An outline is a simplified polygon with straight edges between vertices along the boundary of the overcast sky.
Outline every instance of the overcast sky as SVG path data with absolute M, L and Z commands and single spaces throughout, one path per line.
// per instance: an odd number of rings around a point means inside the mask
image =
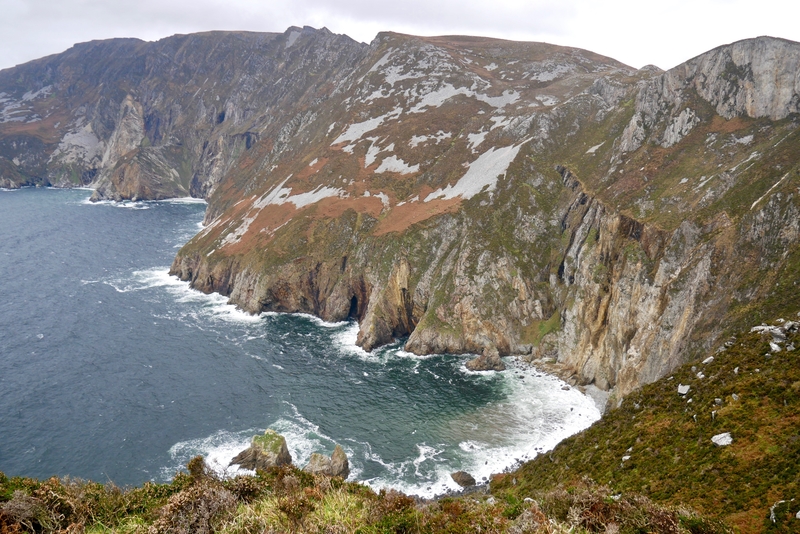
M 800 41 L 800 0 L 670 0 L 655 2 L 644 0 L 323 0 L 0 0 L 0 69 L 65 50 L 76 42 L 117 37 L 136 37 L 147 40 L 155 40 L 174 34 L 213 30 L 241 30 L 282 32 L 290 26 L 326 27 L 336 33 L 343 33 L 361 42 L 370 42 L 378 32 L 386 30 L 419 35 L 475 35 L 576 46 L 609 56 L 637 68 L 651 63 L 666 69 L 717 46 L 745 38 L 767 35 Z

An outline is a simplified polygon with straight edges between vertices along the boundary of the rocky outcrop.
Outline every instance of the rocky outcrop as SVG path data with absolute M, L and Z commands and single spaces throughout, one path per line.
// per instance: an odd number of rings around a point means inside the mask
M 348 459 L 344 451 L 341 446 L 337 444 L 331 456 L 329 457 L 319 453 L 312 453 L 308 464 L 302 470 L 314 474 L 323 475 L 333 477 L 340 477 L 344 479 L 348 477 L 350 472 Z
M 451 478 L 458 484 L 462 487 L 466 488 L 467 487 L 475 486 L 476 482 L 473 476 L 468 473 L 464 471 L 458 471 L 451 474 Z
M 472 371 L 502 371 L 507 368 L 500 358 L 498 351 L 496 349 L 488 348 L 490 349 L 485 349 L 482 355 L 466 362 L 466 368 Z
M 755 118 L 768 117 L 773 120 L 780 120 L 791 114 L 800 112 L 800 84 L 796 76 L 800 68 L 800 49 L 795 42 L 767 37 L 759 37 L 719 47 L 686 62 L 648 81 L 636 97 L 636 111 L 621 138 L 620 151 L 624 153 L 638 149 L 652 132 L 664 128 L 661 143 L 663 147 L 671 147 L 686 136 L 700 120 L 689 106 L 696 95 L 715 108 L 717 114 L 726 119 L 742 116 Z M 665 115 L 671 118 L 667 121 L 662 120 Z
M 251 446 L 235 456 L 231 461 L 229 465 L 239 465 L 241 468 L 253 470 L 265 470 L 274 467 L 292 464 L 292 459 L 284 437 L 271 429 L 267 429 L 264 435 L 252 437 Z
M 799 44 L 770 38 L 753 39 L 717 48 L 666 72 L 647 67 L 638 71 L 588 51 L 548 45 L 462 37 L 414 37 L 383 32 L 368 47 L 323 29 L 291 28 L 282 34 L 214 33 L 170 38 L 154 43 L 126 40 L 81 45 L 62 55 L 0 73 L 1 117 L 31 120 L 0 123 L 0 167 L 6 183 L 46 176 L 97 184 L 96 198 L 138 199 L 190 194 L 207 197 L 206 227 L 180 251 L 170 270 L 198 290 L 222 293 L 245 311 L 309 312 L 330 321 L 358 320 L 358 344 L 368 350 L 402 337 L 408 352 L 473 354 L 469 369 L 502 369 L 502 356 L 515 355 L 552 367 L 573 383 L 614 391 L 617 400 L 721 341 L 729 330 L 800 295 L 790 281 L 796 277 L 800 212 L 797 165 Z

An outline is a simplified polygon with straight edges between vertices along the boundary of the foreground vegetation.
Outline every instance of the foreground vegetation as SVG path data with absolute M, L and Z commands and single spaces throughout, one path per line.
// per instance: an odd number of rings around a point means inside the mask
M 796 516 L 800 508 L 800 334 L 795 327 L 788 332 L 779 352 L 773 352 L 774 339 L 769 333 L 745 332 L 727 341 L 720 352 L 703 356 L 696 362 L 685 365 L 660 381 L 643 387 L 628 396 L 619 408 L 611 411 L 589 429 L 562 442 L 551 452 L 524 465 L 515 473 L 494 478 L 492 489 L 499 496 L 523 498 L 554 487 L 569 487 L 587 478 L 607 485 L 615 491 L 639 493 L 664 506 L 688 505 L 707 516 L 722 519 L 742 532 L 800 532 L 800 520 Z M 729 432 L 733 441 L 727 446 L 714 445 L 711 437 Z M 678 393 L 678 385 L 690 386 L 685 396 Z
M 490 489 L 425 502 L 391 490 L 377 493 L 362 484 L 308 473 L 289 466 L 230 479 L 219 479 L 198 456 L 168 484 L 145 483 L 142 487 L 126 489 L 81 480 L 52 478 L 44 481 L 0 475 L 0 534 L 29 532 L 42 533 L 215 533 L 236 534 L 297 532 L 310 533 L 411 533 L 460 532 L 561 533 L 657 533 L 800 532 L 800 444 L 800 367 L 794 345 L 800 346 L 800 332 L 791 328 L 777 353 L 772 336 L 763 332 L 744 333 L 702 363 L 687 364 L 672 375 L 631 394 L 622 404 L 586 431 L 563 442 L 555 450 L 521 466 L 516 472 L 494 476 Z M 728 432 L 732 443 L 718 447 L 710 438 Z M 690 386 L 685 394 L 678 393 L 678 386 Z
M 655 505 L 645 497 L 612 495 L 607 488 L 585 485 L 538 494 L 537 499 L 497 498 L 481 492 L 433 501 L 419 501 L 395 491 L 374 492 L 362 484 L 308 474 L 291 466 L 222 481 L 207 470 L 199 456 L 189 463 L 189 474 L 179 473 L 170 484 L 146 484 L 139 488 L 123 490 L 113 486 L 74 480 L 53 478 L 43 482 L 19 478 L 0 478 L 1 497 L 4 501 L 0 515 L 0 534 L 25 532 L 207 533 L 237 534 L 274 532 L 343 533 L 525 532 L 540 533 L 626 532 L 681 533 L 725 533 L 730 531 L 719 523 L 702 518 L 686 510 Z

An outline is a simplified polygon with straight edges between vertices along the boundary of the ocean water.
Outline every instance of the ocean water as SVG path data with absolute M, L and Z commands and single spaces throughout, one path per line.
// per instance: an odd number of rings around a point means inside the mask
M 594 403 L 574 389 L 562 390 L 563 382 L 509 359 L 507 372 L 473 373 L 464 368 L 467 356 L 440 355 L 420 358 L 402 351 L 402 340 L 368 354 L 355 345 L 358 325 L 347 322 L 331 324 L 310 316 L 278 314 L 247 315 L 228 304 L 224 297 L 199 293 L 167 273 L 177 249 L 201 228 L 205 204 L 182 200 L 117 204 L 88 202 L 89 190 L 26 189 L 0 192 L 0 470 L 9 475 L 43 477 L 67 475 L 126 485 L 169 480 L 193 455 L 202 454 L 222 475 L 236 472 L 226 464 L 248 444 L 251 436 L 272 427 L 286 436 L 295 464 L 303 466 L 313 451 L 331 453 L 336 442 L 342 445 L 351 460 L 351 479 L 427 497 L 458 488 L 448 473 L 464 469 L 480 480 L 550 448 L 600 418 Z

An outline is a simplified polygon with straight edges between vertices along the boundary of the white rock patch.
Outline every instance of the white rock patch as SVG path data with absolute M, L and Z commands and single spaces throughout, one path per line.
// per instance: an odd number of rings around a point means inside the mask
M 712 437 L 711 440 L 715 445 L 720 446 L 727 446 L 731 444 L 733 440 L 731 435 L 728 431 L 724 433 L 718 434 Z
M 489 132 L 487 131 L 482 131 L 477 133 L 471 134 L 467 134 L 470 149 L 475 150 L 475 148 L 483 142 Z
M 59 158 L 65 163 L 73 163 L 79 160 L 88 162 L 96 158 L 101 158 L 104 151 L 104 146 L 94 133 L 90 123 L 88 123 L 82 127 L 65 134 L 55 151 L 52 154 L 49 161 Z
M 491 97 L 481 94 L 476 94 L 475 96 L 478 100 L 486 103 L 495 108 L 502 108 L 510 104 L 517 102 L 520 98 L 520 94 L 512 90 L 507 90 L 502 95 L 495 97 Z
M 424 143 L 430 140 L 434 140 L 438 143 L 445 139 L 452 138 L 452 132 L 444 132 L 440 130 L 434 135 L 422 135 L 420 136 L 414 135 L 409 142 L 410 147 L 414 148 L 420 144 Z
M 590 148 L 586 151 L 586 154 L 594 154 L 604 143 L 605 142 L 601 142 L 601 143 Z
M 359 123 L 352 124 L 338 137 L 333 141 L 332 146 L 340 143 L 359 140 L 365 134 L 379 127 L 384 121 L 394 119 L 400 116 L 402 112 L 402 108 L 398 107 L 388 113 Z
M 400 159 L 395 155 L 393 155 L 384 159 L 374 173 L 393 172 L 403 174 L 411 174 L 419 171 L 419 164 L 410 166 Z
M 484 190 L 493 191 L 500 175 L 504 175 L 511 163 L 516 157 L 520 149 L 528 140 L 526 140 L 518 145 L 514 145 L 498 148 L 491 148 L 479 156 L 477 160 L 471 163 L 467 172 L 455 185 L 451 185 L 433 192 L 425 198 L 425 202 L 436 199 L 448 199 L 459 197 L 466 199 L 471 198 Z
M 285 47 L 287 49 L 294 45 L 294 44 L 300 36 L 302 32 L 298 31 L 292 31 L 289 35 Z

